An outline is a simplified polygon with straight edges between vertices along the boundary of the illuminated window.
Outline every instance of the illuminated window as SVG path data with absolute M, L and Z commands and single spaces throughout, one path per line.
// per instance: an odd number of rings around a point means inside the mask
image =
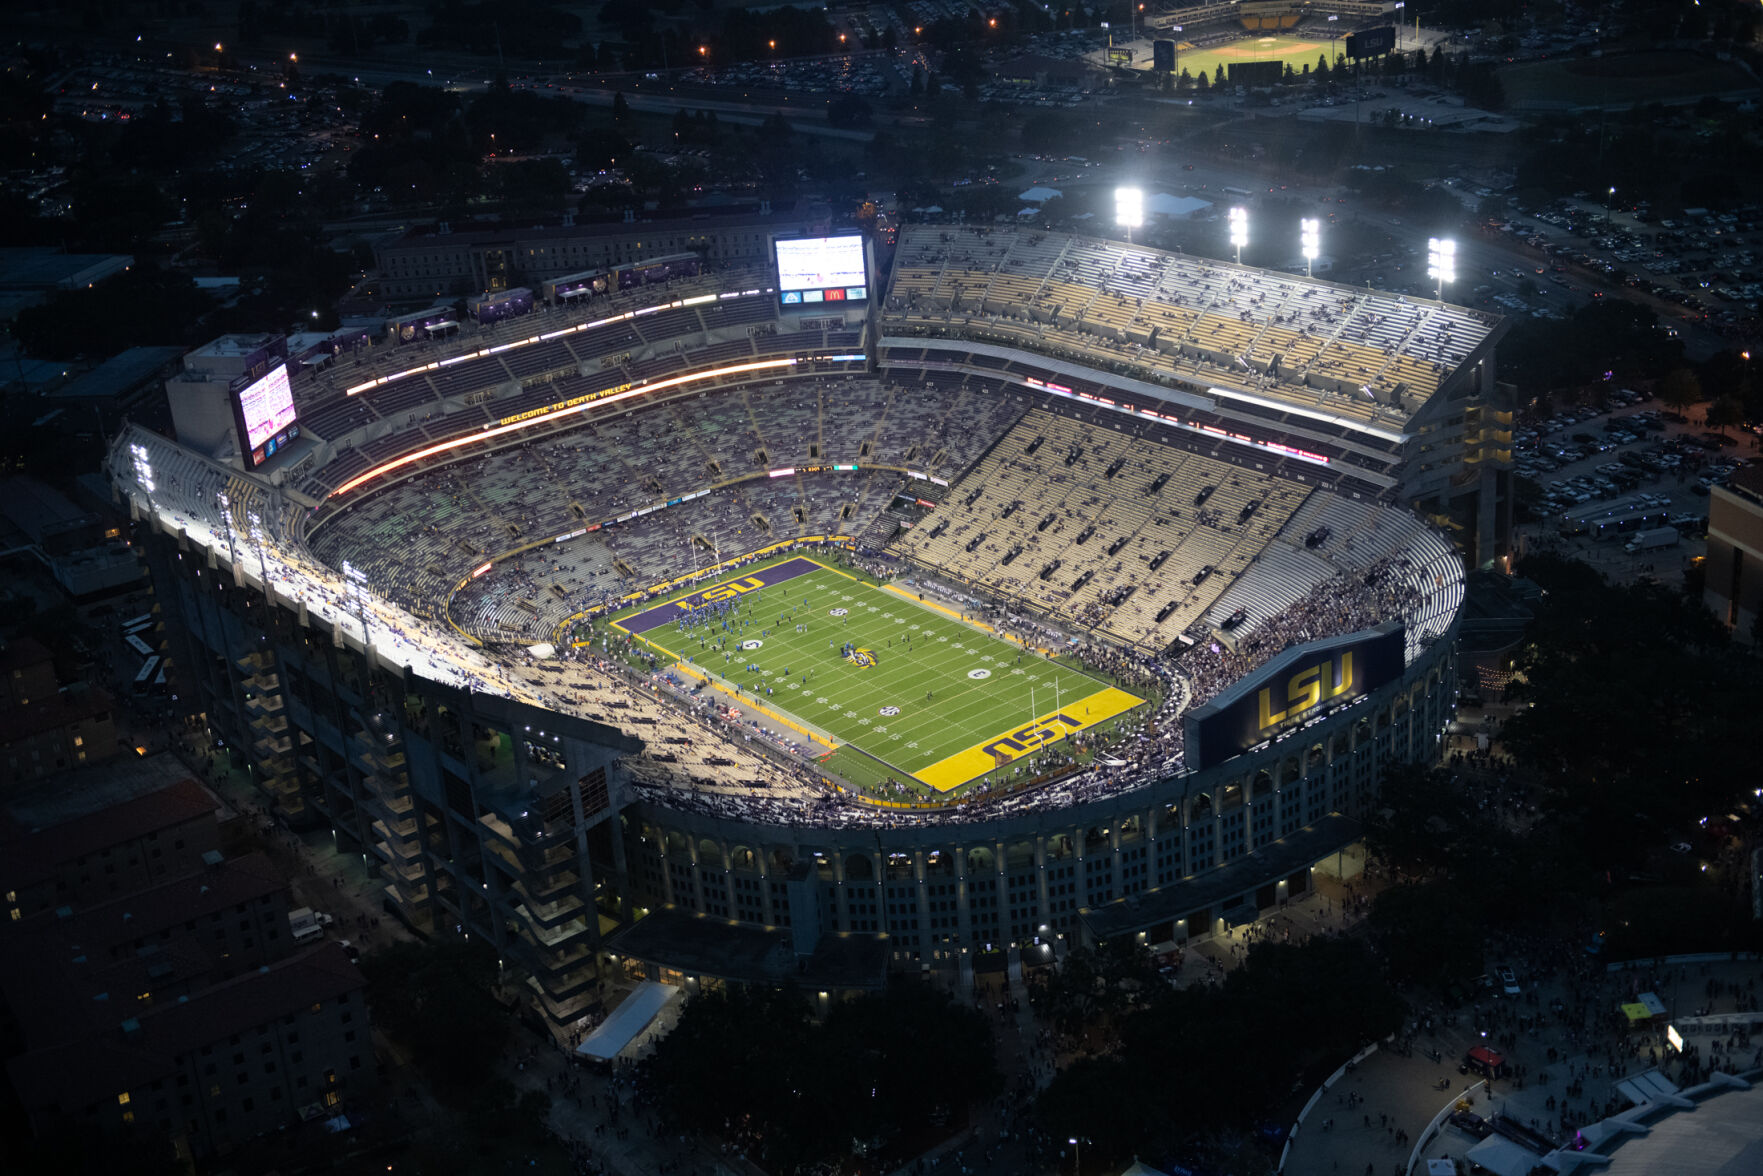
M 117 1101 L 119 1105 L 126 1106 L 131 1102 L 131 1097 L 130 1093 L 125 1091 L 118 1094 Z

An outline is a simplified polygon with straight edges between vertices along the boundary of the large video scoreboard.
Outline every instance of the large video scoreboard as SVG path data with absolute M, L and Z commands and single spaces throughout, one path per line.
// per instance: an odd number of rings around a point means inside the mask
M 868 287 L 865 244 L 861 234 L 844 236 L 776 240 L 774 244 L 780 304 L 788 309 L 867 301 Z

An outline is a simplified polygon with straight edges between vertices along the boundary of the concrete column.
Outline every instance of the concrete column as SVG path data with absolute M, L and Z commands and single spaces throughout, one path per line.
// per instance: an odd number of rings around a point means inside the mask
M 778 925 L 771 892 L 770 857 L 768 852 L 755 850 L 755 860 L 759 879 L 760 907 L 765 924 L 769 926 Z
M 667 848 L 668 831 L 662 828 L 656 827 L 656 848 L 660 861 L 663 894 L 668 904 L 676 906 L 681 905 L 675 889 Z
M 957 848 L 954 852 L 955 868 L 956 936 L 960 946 L 970 945 L 974 939 L 968 875 L 968 848 Z
M 720 888 L 731 918 L 735 917 L 735 897 L 733 864 L 729 844 L 724 841 L 719 843 L 723 863 L 721 884 Z
M 1038 929 L 1041 924 L 1051 925 L 1051 917 L 1047 863 L 1047 839 L 1043 833 L 1035 837 L 1036 893 L 1037 897 L 1035 921 L 1037 929 L 1033 933 L 1038 934 Z
M 1123 891 L 1123 879 L 1121 853 L 1121 835 L 1120 822 L 1118 819 L 1111 822 L 1109 834 L 1110 869 L 1111 873 L 1110 886 L 1110 898 L 1122 897 Z

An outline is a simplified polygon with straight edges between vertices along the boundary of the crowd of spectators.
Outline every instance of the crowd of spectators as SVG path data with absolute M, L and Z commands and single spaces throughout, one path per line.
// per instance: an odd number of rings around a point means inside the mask
M 1090 237 L 1052 233 L 1020 233 L 954 226 L 908 226 L 901 234 L 885 311 L 905 334 L 951 329 L 981 335 L 1021 336 L 1037 349 L 1153 369 L 1186 368 L 1306 404 L 1329 403 L 1353 416 L 1404 418 L 1487 338 L 1495 320 L 1461 307 L 1348 288 Z
M 1040 648 L 1056 648 L 1092 667 L 1134 684 L 1158 683 L 1158 711 L 1124 720 L 1105 736 L 1094 732 L 1014 766 L 1013 774 L 971 788 L 949 804 L 878 807 L 854 790 L 825 784 L 814 747 L 783 725 L 717 700 L 658 665 L 641 674 L 606 643 L 562 650 L 556 662 L 540 664 L 515 645 L 480 650 L 463 645 L 438 620 L 413 615 L 372 590 L 364 591 L 304 550 L 251 484 L 142 430 L 130 434 L 152 446 L 155 475 L 151 507 L 204 544 L 262 570 L 279 595 L 355 631 L 421 673 L 477 690 L 509 695 L 638 733 L 646 746 L 632 761 L 632 788 L 658 803 L 776 826 L 886 826 L 985 820 L 1029 809 L 1057 808 L 1125 792 L 1183 768 L 1182 710 L 1208 700 L 1291 645 L 1366 628 L 1383 620 L 1402 619 L 1418 627 L 1440 618 L 1441 601 L 1461 598 L 1461 569 L 1448 584 L 1438 560 L 1392 556 L 1339 572 L 1285 611 L 1243 632 L 1234 650 L 1201 640 L 1175 660 L 1158 652 L 1128 650 L 1062 629 L 1053 619 L 1014 612 L 958 586 L 918 576 L 913 588 L 937 594 L 974 618 Z M 885 556 L 862 556 L 872 573 L 902 570 Z

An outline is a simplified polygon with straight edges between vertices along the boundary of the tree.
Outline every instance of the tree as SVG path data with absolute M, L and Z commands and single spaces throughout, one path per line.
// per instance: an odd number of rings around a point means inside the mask
M 1727 396 L 1712 401 L 1704 414 L 1707 427 L 1720 429 L 1724 434 L 1730 427 L 1742 424 L 1744 420 L 1744 407 L 1741 401 L 1735 397 Z
M 622 91 L 617 91 L 614 97 L 611 109 L 613 119 L 620 122 L 628 120 L 631 114 L 629 105 Z
M 1226 71 L 1222 62 L 1217 67 L 1214 79 L 1214 85 L 1223 87 L 1226 83 Z
M 1330 71 L 1326 55 L 1319 55 L 1318 62 L 1314 71 L 1314 77 L 1320 82 L 1327 83 L 1330 79 Z
M 1669 371 L 1659 385 L 1658 394 L 1660 401 L 1681 413 L 1702 400 L 1702 391 L 1699 378 L 1694 371 L 1686 367 L 1680 367 Z
M 1613 586 L 1581 563 L 1533 554 L 1517 569 L 1546 591 L 1515 660 L 1511 697 L 1524 705 L 1507 723 L 1502 738 L 1518 757 L 1534 765 L 1544 781 L 1542 802 L 1559 827 L 1576 830 L 1579 848 L 1594 870 L 1632 868 L 1664 832 L 1683 828 L 1696 817 L 1729 810 L 1763 754 L 1763 731 L 1747 710 L 1763 686 L 1763 664 L 1731 646 L 1725 629 L 1699 601 L 1687 599 L 1678 588 L 1649 581 Z M 1614 705 L 1612 699 L 1646 707 L 1646 722 L 1635 723 L 1629 705 Z
M 614 167 L 631 153 L 632 147 L 629 141 L 615 131 L 605 128 L 594 128 L 585 132 L 577 144 L 576 159 L 578 166 L 598 170 Z
M 855 94 L 842 94 L 829 100 L 827 104 L 827 120 L 830 125 L 837 127 L 851 127 L 865 125 L 869 122 L 871 113 L 869 104 L 862 96 Z
M 695 1129 L 721 1134 L 732 1123 L 764 1123 L 763 1163 L 774 1170 L 787 1170 L 849 1152 L 853 1139 L 867 1140 L 897 1132 L 939 1109 L 957 1116 L 971 1100 L 992 1096 L 1003 1084 L 995 1067 L 990 1025 L 984 1015 L 956 1004 L 945 992 L 919 987 L 903 987 L 839 1004 L 822 1024 L 815 1023 L 801 994 L 792 989 L 743 989 L 703 994 L 687 1005 L 676 1028 L 659 1043 L 646 1069 L 667 1113 Z M 740 1084 L 725 1080 L 734 1071 L 748 1075 Z
M 1318 939 L 1303 945 L 1259 944 L 1218 989 L 1202 987 L 1173 991 L 1154 976 L 1143 990 L 1138 1006 L 1109 1037 L 1111 1056 L 1078 1062 L 1060 1073 L 1035 1102 L 1036 1119 L 1053 1139 L 1084 1135 L 1086 1154 L 1108 1164 L 1133 1154 L 1154 1154 L 1190 1143 L 1192 1134 L 1241 1129 L 1272 1113 L 1273 1106 L 1312 1067 L 1332 1068 L 1366 1043 L 1391 1033 L 1401 1022 L 1404 1006 L 1379 976 L 1376 963 L 1362 942 Z
M 479 940 L 444 939 L 422 943 L 398 943 L 364 958 L 361 967 L 369 982 L 368 997 L 377 1025 L 411 1051 L 413 1057 L 439 1087 L 454 1092 L 474 1089 L 502 1050 L 512 1024 L 508 1012 L 492 995 L 498 969 L 495 950 Z
M 1443 879 L 1419 883 L 1403 883 L 1380 892 L 1373 903 L 1369 926 L 1392 978 L 1446 988 L 1453 980 L 1478 973 L 1486 928 L 1481 906 L 1461 883 Z

